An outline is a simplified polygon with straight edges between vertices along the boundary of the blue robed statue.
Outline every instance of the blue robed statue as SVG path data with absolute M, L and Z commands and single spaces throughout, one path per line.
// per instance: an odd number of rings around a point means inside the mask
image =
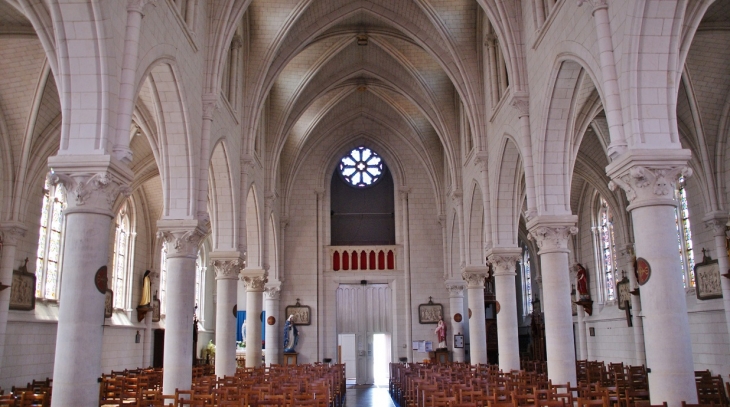
M 298 343 L 298 330 L 296 326 L 293 321 L 293 315 L 290 315 L 286 321 L 284 325 L 283 339 L 284 353 L 294 353 L 296 347 Z

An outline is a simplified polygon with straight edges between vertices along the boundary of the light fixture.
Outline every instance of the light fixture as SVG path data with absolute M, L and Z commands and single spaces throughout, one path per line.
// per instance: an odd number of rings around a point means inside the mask
M 135 339 L 135 343 L 140 343 L 141 336 L 139 330 L 136 331 Z

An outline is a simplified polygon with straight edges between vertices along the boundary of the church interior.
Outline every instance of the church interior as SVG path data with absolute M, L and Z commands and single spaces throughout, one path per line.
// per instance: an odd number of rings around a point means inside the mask
M 150 367 L 162 372 L 158 390 L 167 395 L 196 388 L 201 372 L 220 380 L 257 369 L 293 369 L 345 379 L 351 385 L 389 385 L 393 400 L 403 407 L 413 402 L 398 386 L 414 371 L 448 365 L 475 375 L 538 374 L 555 385 L 585 382 L 588 360 L 605 366 L 642 367 L 650 404 L 702 403 L 704 378 L 717 384 L 726 406 L 730 390 L 730 142 L 730 2 L 713 0 L 0 0 L 0 388 L 6 391 L 40 381 L 52 382 L 53 406 L 99 406 L 104 375 Z

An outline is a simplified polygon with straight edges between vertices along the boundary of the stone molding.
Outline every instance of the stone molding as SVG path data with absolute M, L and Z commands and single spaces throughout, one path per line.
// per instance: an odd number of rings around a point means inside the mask
M 281 285 L 280 283 L 270 284 L 272 283 L 265 285 L 264 291 L 265 295 L 265 299 L 278 300 L 280 299 L 281 289 Z
M 158 230 L 157 237 L 164 240 L 168 245 L 167 258 L 183 257 L 195 259 L 197 256 L 199 244 L 207 232 L 197 220 L 160 220 L 158 223 Z
M 16 246 L 20 239 L 24 237 L 27 230 L 26 226 L 21 223 L 15 222 L 5 222 L 0 224 L 0 236 L 2 236 L 2 244 L 9 246 Z
M 515 108 L 518 113 L 518 118 L 525 116 L 529 116 L 529 97 L 526 92 L 515 92 L 512 96 L 510 101 L 510 105 Z
M 676 206 L 676 201 L 674 195 L 676 184 L 680 176 L 690 177 L 693 170 L 686 165 L 691 157 L 690 150 L 634 150 L 623 155 L 606 167 L 607 174 L 611 180 L 608 185 L 610 190 L 614 191 L 618 187 L 624 190 L 630 204 L 626 209 L 630 211 L 634 209 L 646 206 L 656 206 L 661 205 Z
M 212 263 L 215 269 L 215 276 L 216 280 L 237 280 L 240 272 L 245 266 L 245 261 L 239 257 L 234 259 L 227 259 L 229 260 L 220 259 L 214 260 Z
M 529 221 L 527 227 L 529 231 L 528 235 L 528 239 L 536 242 L 539 249 L 539 254 L 563 252 L 568 254 L 568 241 L 570 236 L 577 234 L 578 229 L 575 225 L 578 216 L 572 215 L 565 216 L 539 216 Z
M 462 278 L 467 284 L 467 289 L 480 288 L 484 289 L 485 285 L 485 280 L 489 274 L 489 268 L 482 266 L 467 266 L 462 269 Z
M 266 271 L 259 269 L 243 269 L 240 274 L 241 275 L 241 279 L 244 283 L 247 292 L 263 292 L 268 281 L 268 274 Z

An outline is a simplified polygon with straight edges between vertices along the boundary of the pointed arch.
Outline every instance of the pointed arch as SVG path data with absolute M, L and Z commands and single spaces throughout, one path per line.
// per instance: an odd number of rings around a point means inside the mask
M 522 180 L 524 173 L 523 160 L 516 140 L 511 135 L 504 135 L 500 152 L 496 177 L 496 193 L 492 205 L 496 221 L 492 228 L 495 246 L 513 247 L 517 244 L 519 217 L 520 217 L 524 194 L 522 190 L 523 184 Z
M 276 280 L 280 280 L 279 275 L 279 264 L 278 235 L 277 223 L 274 214 L 272 213 L 269 218 L 269 230 L 267 235 L 268 255 L 267 263 L 269 266 L 269 273 L 270 279 Z
M 469 229 L 468 238 L 468 250 L 467 257 L 468 265 L 482 265 L 484 256 L 484 207 L 481 188 L 476 180 L 472 180 L 471 196 L 469 214 L 469 219 L 465 224 L 465 228 L 467 224 Z
M 215 250 L 235 250 L 235 239 L 237 231 L 236 225 L 238 224 L 235 212 L 236 204 L 231 166 L 226 139 L 221 139 L 216 144 L 211 155 L 209 170 L 209 199 L 208 203 L 212 229 L 212 245 Z
M 247 257 L 246 268 L 260 268 L 262 265 L 261 253 L 262 243 L 260 239 L 261 234 L 259 210 L 259 201 L 256 190 L 255 185 L 252 184 L 247 195 L 246 208 L 246 223 L 247 245 Z

